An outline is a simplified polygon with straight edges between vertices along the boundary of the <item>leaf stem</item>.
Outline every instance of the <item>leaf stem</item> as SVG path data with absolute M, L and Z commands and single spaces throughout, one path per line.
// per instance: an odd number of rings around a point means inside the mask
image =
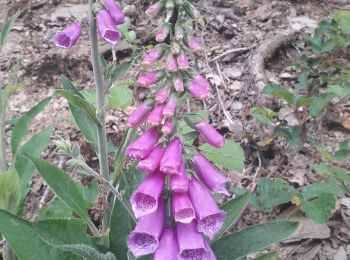
M 105 107 L 105 93 L 106 87 L 103 75 L 99 58 L 98 43 L 96 27 L 96 18 L 93 12 L 93 5 L 95 2 L 95 0 L 89 0 L 89 28 L 91 48 L 91 54 L 94 76 L 96 87 L 96 111 L 97 117 L 100 123 L 97 127 L 98 137 L 98 152 L 100 171 L 103 178 L 108 180 L 109 178 L 108 156 L 107 151 L 107 143 L 105 121 L 105 115 L 104 111 Z M 104 216 L 102 222 L 102 231 L 105 232 L 107 231 L 109 223 L 109 211 L 107 211 Z
M 1 82 L 0 84 L 0 167 L 1 173 L 3 173 L 7 171 L 6 158 L 6 148 L 5 129 L 5 118 L 6 108 L 4 103 L 5 103 L 2 97 L 3 93 L 3 87 Z

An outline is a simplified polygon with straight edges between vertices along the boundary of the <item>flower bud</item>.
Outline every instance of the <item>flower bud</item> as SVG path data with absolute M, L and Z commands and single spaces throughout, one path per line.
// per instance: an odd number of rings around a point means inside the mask
M 156 83 L 162 79 L 165 75 L 166 74 L 162 71 L 153 71 L 141 76 L 137 79 L 137 84 L 141 87 L 143 87 L 148 88 Z
M 163 46 L 158 45 L 152 49 L 148 54 L 144 55 L 143 60 L 143 65 L 152 65 L 156 63 L 159 59 L 161 59 L 164 54 L 165 51 Z
M 143 134 L 126 148 L 126 150 L 125 154 L 129 157 L 138 160 L 144 159 L 146 156 L 150 154 L 153 149 L 154 146 L 157 142 L 159 138 L 159 135 L 156 127 L 152 128 L 151 128 L 143 133 Z
M 167 101 L 167 102 L 164 107 L 162 111 L 163 116 L 167 118 L 170 118 L 174 116 L 176 112 L 176 105 L 177 97 L 175 95 L 171 95 Z
M 195 82 L 196 81 L 191 81 L 191 82 L 187 88 L 189 88 L 188 89 L 194 97 L 199 99 L 202 100 L 206 99 L 209 95 L 209 90 Z
M 176 72 L 178 68 L 177 64 L 176 59 L 172 54 L 169 54 L 166 61 L 166 69 L 171 72 Z
M 174 124 L 172 119 L 171 118 L 167 118 L 165 121 L 164 125 L 163 125 L 161 130 L 164 135 L 169 135 L 173 132 L 174 128 Z
M 190 49 L 194 52 L 198 52 L 202 51 L 202 46 L 199 42 L 195 36 L 191 35 L 187 35 L 185 38 L 185 42 Z
M 155 148 L 154 148 L 152 152 L 144 159 L 139 162 L 136 168 L 145 172 L 148 174 L 150 174 L 154 172 L 155 170 L 159 168 L 160 162 L 165 150 L 164 149 L 162 146 L 163 145 L 159 145 Z
M 114 21 L 115 25 L 119 25 L 124 23 L 125 21 L 125 16 L 122 11 L 120 7 L 115 1 L 116 0 L 104 0 L 103 3 L 105 7 Z
M 179 139 L 178 138 L 174 138 L 170 143 L 167 148 L 161 160 L 160 167 L 160 171 L 164 173 L 165 174 L 174 175 L 178 175 L 182 162 L 182 145 Z
M 174 41 L 171 43 L 171 51 L 173 55 L 178 55 L 180 52 L 181 48 L 178 42 Z
M 184 85 L 182 77 L 178 75 L 175 75 L 172 80 L 173 82 L 174 87 L 177 92 L 183 92 L 184 90 Z
M 120 32 L 117 31 L 114 20 L 106 10 L 100 10 L 97 15 L 97 25 L 98 31 L 100 36 L 108 42 L 114 45 L 118 43 L 121 39 L 122 36 Z
M 166 5 L 166 9 L 169 10 L 173 10 L 175 7 L 175 1 L 173 0 L 167 0 Z
M 170 94 L 170 90 L 169 86 L 165 85 L 167 86 L 165 86 L 158 91 L 155 97 L 155 99 L 158 104 L 162 104 L 165 103 L 168 98 Z
M 165 4 L 165 2 L 166 1 L 162 0 L 152 5 L 147 9 L 145 13 L 151 18 L 153 18 L 159 14 L 164 10 Z
M 211 91 L 212 88 L 208 81 L 202 76 L 203 75 L 198 74 L 193 77 L 193 82 L 194 82 L 201 86 L 205 88 L 209 91 Z
M 172 191 L 175 192 L 180 193 L 184 193 L 188 191 L 189 182 L 186 170 L 183 163 L 181 163 L 179 173 L 180 174 L 171 176 L 170 185 Z
M 220 134 L 208 123 L 204 121 L 203 121 L 196 124 L 196 128 L 203 140 L 214 147 L 218 148 L 222 147 L 225 143 L 225 138 Z
M 188 1 L 186 1 L 184 5 L 184 9 L 188 16 L 189 16 L 193 19 L 197 20 L 201 17 L 200 13 L 193 4 Z
M 152 106 L 148 103 L 150 102 L 145 102 L 139 106 L 128 118 L 128 126 L 132 128 L 136 128 L 144 122 L 149 114 L 152 108 Z
M 150 115 L 148 117 L 146 123 L 152 127 L 160 125 L 163 117 L 162 110 L 163 112 L 163 105 L 157 104 L 156 104 Z
M 184 31 L 181 23 L 177 22 L 176 21 L 175 28 L 175 36 L 176 40 L 181 41 L 183 40 L 184 36 Z
M 61 31 L 56 32 L 54 39 L 54 42 L 56 46 L 63 48 L 70 48 L 75 45 L 81 34 L 81 25 L 79 21 L 77 21 L 69 25 Z
M 183 52 L 185 51 L 181 51 L 179 55 L 178 54 L 177 59 L 178 69 L 184 71 L 185 71 L 189 69 L 189 64 L 186 54 Z
M 164 42 L 168 36 L 170 32 L 170 24 L 168 23 L 164 23 L 161 27 L 159 31 L 157 32 L 156 37 L 157 38 L 155 38 L 157 42 Z

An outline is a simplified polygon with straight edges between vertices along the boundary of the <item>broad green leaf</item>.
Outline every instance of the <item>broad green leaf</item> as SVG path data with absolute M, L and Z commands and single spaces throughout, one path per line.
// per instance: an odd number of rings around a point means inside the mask
M 211 246 L 217 258 L 221 260 L 234 260 L 255 252 L 267 247 L 275 243 L 279 242 L 293 234 L 298 227 L 298 223 L 296 222 L 279 221 L 265 224 L 251 226 L 238 232 L 236 232 L 231 235 L 226 236 L 216 242 Z
M 20 193 L 20 180 L 16 171 L 10 169 L 8 172 L 0 174 L 0 209 L 3 209 L 12 212 L 14 212 L 17 205 L 17 201 Z
M 322 163 L 320 164 L 314 164 L 311 166 L 315 171 L 320 173 L 328 177 L 329 176 L 333 177 L 334 178 L 338 181 L 343 182 L 350 183 L 350 175 L 348 171 L 342 168 L 337 167 L 330 165 Z
M 43 241 L 35 231 L 33 227 L 32 223 L 8 212 L 0 210 L 0 233 L 4 236 L 19 259 L 32 260 L 62 259 L 77 259 L 77 258 L 68 253 L 53 248 Z
M 15 14 L 6 21 L 5 22 L 3 26 L 0 30 L 0 54 L 1 54 L 4 44 L 9 34 L 13 27 L 16 20 L 20 14 L 20 13 L 19 9 Z
M 270 252 L 265 254 L 264 254 L 257 256 L 259 257 L 254 258 L 254 260 L 277 260 L 277 253 L 275 252 Z
M 9 85 L 4 88 L 3 91 L 2 95 L 2 99 L 4 103 L 4 105 L 6 105 L 10 96 L 18 90 L 24 87 L 25 86 L 25 82 L 22 81 L 22 82 L 17 83 L 13 85 Z
M 308 185 L 303 188 L 301 194 L 303 199 L 305 200 L 309 200 L 318 196 L 323 193 L 328 193 L 334 195 L 340 195 L 344 194 L 344 192 L 340 186 L 335 180 L 330 178 L 326 181 L 322 183 L 313 183 Z
M 253 114 L 254 119 L 263 125 L 268 125 L 272 124 L 272 118 L 278 115 L 279 114 L 267 108 L 263 107 L 253 107 L 251 110 L 252 116 Z
M 339 26 L 342 32 L 346 34 L 350 34 L 350 16 L 344 17 L 346 16 L 342 17 L 339 21 L 338 20 Z
M 266 178 L 261 178 L 261 179 L 258 185 L 257 192 L 257 199 L 259 204 L 259 208 L 265 212 L 270 211 L 273 207 L 290 201 L 294 195 L 298 194 L 298 191 L 293 188 L 289 183 L 284 180 L 279 178 L 275 180 L 273 180 Z
M 113 67 L 110 73 L 110 76 L 108 82 L 108 86 L 110 87 L 114 82 L 118 80 L 123 76 L 126 74 L 126 73 L 131 67 L 133 63 L 129 61 L 118 64 L 117 66 Z
M 84 199 L 77 186 L 64 171 L 53 165 L 43 160 L 32 157 L 27 155 L 33 162 L 40 174 L 50 187 L 60 199 L 78 215 L 88 224 L 90 228 L 94 229 L 94 225 L 90 218 L 88 214 L 85 206 L 86 204 Z
M 327 92 L 336 94 L 338 96 L 342 98 L 344 98 L 349 97 L 350 93 L 350 85 L 341 86 L 339 85 L 331 85 L 328 89 L 328 91 Z
M 298 82 L 295 86 L 299 89 L 307 89 L 309 85 L 309 75 L 310 73 L 306 71 L 306 72 L 301 73 L 298 77 Z
M 328 104 L 335 96 L 335 94 L 331 93 L 326 93 L 316 97 L 313 97 L 314 101 L 309 107 L 309 114 L 314 117 L 315 117 L 319 116 L 324 109 Z
M 296 126 L 291 126 L 293 127 L 286 126 L 288 127 L 276 127 L 274 130 L 273 135 L 275 136 L 279 136 L 285 138 L 292 146 L 296 146 L 300 144 L 301 140 L 301 131 L 300 127 Z
M 58 246 L 59 249 L 72 252 L 81 257 L 85 260 L 117 260 L 113 254 L 109 252 L 105 254 L 103 254 L 99 252 L 94 248 L 88 245 L 82 244 L 66 244 L 68 245 L 64 245 Z
M 46 106 L 50 101 L 52 97 L 48 97 L 41 101 L 27 112 L 20 118 L 17 121 L 13 130 L 11 138 L 11 145 L 13 157 L 16 154 L 17 150 L 23 139 L 29 132 L 28 127 L 29 125 L 33 120 Z
M 335 152 L 334 157 L 334 159 L 338 161 L 342 161 L 346 159 L 348 157 L 350 153 L 349 140 L 346 140 L 340 144 L 339 149 Z
M 226 232 L 230 229 L 235 222 L 236 218 L 241 214 L 246 207 L 251 197 L 251 193 L 248 192 L 231 200 L 227 202 L 220 206 L 220 209 L 225 211 L 227 215 L 222 227 L 219 233 L 216 237 L 216 240 L 220 239 L 224 234 Z
M 77 125 L 89 143 L 95 148 L 97 148 L 97 128 L 93 120 L 85 113 L 79 108 L 70 104 L 69 103 L 69 107 L 72 114 Z M 80 93 L 74 86 L 70 80 L 65 76 L 61 74 L 61 82 L 64 90 L 68 91 L 83 98 L 83 97 Z
M 131 105 L 132 100 L 132 96 L 128 87 L 128 85 L 119 85 L 117 86 L 112 87 L 109 89 L 108 102 L 108 106 L 111 108 L 116 109 L 125 108 Z
M 80 92 L 89 103 L 95 106 L 96 104 L 96 90 L 94 89 L 84 89 L 80 91 Z
M 93 179 L 90 184 L 89 186 L 84 185 L 80 183 L 77 183 L 77 187 L 82 195 L 87 204 L 87 208 L 91 208 L 94 204 L 96 200 L 99 191 L 98 188 L 98 184 L 96 179 Z
M 225 168 L 231 170 L 242 171 L 244 166 L 244 153 L 240 145 L 231 140 L 226 140 L 225 145 L 221 148 L 215 148 L 207 144 L 200 146 L 200 150 L 204 153 L 207 158 L 215 163 L 222 165 Z
M 301 206 L 307 216 L 316 222 L 322 224 L 326 222 L 332 215 L 332 211 L 334 210 L 336 205 L 336 201 L 334 195 L 327 193 L 322 193 L 316 198 L 309 200 L 302 200 L 301 202 Z
M 39 213 L 39 217 L 38 218 L 39 220 L 54 219 L 60 218 L 61 219 L 67 219 L 72 217 L 73 211 L 57 197 L 56 197 L 48 204 L 44 205 L 44 206 Z
M 290 92 L 284 87 L 280 85 L 271 84 L 265 86 L 262 92 L 262 94 L 269 95 L 271 95 L 275 97 L 279 97 L 285 100 L 287 103 L 292 105 L 295 104 L 295 99 L 294 94 Z

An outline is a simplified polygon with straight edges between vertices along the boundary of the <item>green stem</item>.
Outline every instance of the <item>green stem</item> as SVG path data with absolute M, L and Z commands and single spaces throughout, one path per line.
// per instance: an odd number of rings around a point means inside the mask
M 95 2 L 95 0 L 89 0 L 89 27 L 91 48 L 91 52 L 93 69 L 96 88 L 96 107 L 97 117 L 100 123 L 97 127 L 98 135 L 98 152 L 99 160 L 100 172 L 103 178 L 108 180 L 109 178 L 108 156 L 107 151 L 107 143 L 105 123 L 105 115 L 104 111 L 105 107 L 105 93 L 106 87 L 100 63 L 99 58 L 98 43 L 96 27 L 96 18 L 93 12 L 93 5 Z M 102 231 L 105 232 L 107 231 L 109 223 L 109 212 L 107 211 L 104 216 L 102 222 Z
M 0 169 L 1 173 L 3 173 L 7 171 L 6 158 L 6 148 L 5 129 L 5 118 L 6 108 L 4 102 L 2 98 L 3 88 L 2 84 L 0 84 Z

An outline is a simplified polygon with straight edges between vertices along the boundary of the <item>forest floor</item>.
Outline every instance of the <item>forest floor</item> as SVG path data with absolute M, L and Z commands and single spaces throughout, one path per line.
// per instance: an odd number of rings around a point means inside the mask
M 344 0 L 301 1 L 237 0 L 231 1 L 205 0 L 197 5 L 208 23 L 202 37 L 207 45 L 207 57 L 202 57 L 198 63 L 201 73 L 205 74 L 214 86 L 214 91 L 205 104 L 194 102 L 189 109 L 196 111 L 204 109 L 208 112 L 210 120 L 222 134 L 240 143 L 245 152 L 245 168 L 243 173 L 232 172 L 228 173 L 234 187 L 246 187 L 254 189 L 260 177 L 282 177 L 297 188 L 303 187 L 318 177 L 310 170 L 309 165 L 320 160 L 313 151 L 301 149 L 296 152 L 283 140 L 274 141 L 262 148 L 257 143 L 268 138 L 269 132 L 258 126 L 250 114 L 250 108 L 257 105 L 278 106 L 280 111 L 284 111 L 284 120 L 293 121 L 290 109 L 271 99 L 260 99 L 261 84 L 270 82 L 288 84 L 296 81 L 296 73 L 289 68 L 301 56 L 300 51 L 303 47 L 301 40 L 305 34 L 312 33 L 321 20 L 328 19 L 333 11 L 343 9 L 350 9 L 350 5 Z M 54 33 L 64 27 L 71 15 L 78 17 L 87 16 L 87 5 L 77 0 L 19 0 L 15 1 L 1 0 L 0 23 L 20 9 L 22 13 L 5 47 L 3 55 L 0 59 L 0 77 L 5 79 L 7 72 L 18 58 L 22 59 L 21 68 L 18 73 L 19 79 L 26 81 L 26 87 L 12 96 L 8 108 L 9 118 L 18 117 L 39 101 L 61 88 L 59 77 L 63 73 L 80 89 L 88 89 L 93 87 L 92 68 L 89 58 L 89 48 L 86 30 L 77 47 L 67 50 L 56 48 L 52 40 Z M 345 196 L 339 199 L 341 205 L 330 221 L 323 225 L 315 224 L 294 209 L 292 204 L 275 207 L 272 212 L 265 214 L 252 207 L 248 207 L 236 225 L 235 229 L 275 219 L 287 218 L 300 221 L 302 229 L 292 240 L 283 242 L 269 249 L 278 251 L 280 259 L 326 259 L 345 260 L 350 254 L 350 217 L 341 213 L 350 213 L 350 198 Z M 75 127 L 66 102 L 63 98 L 54 98 L 46 109 L 37 118 L 31 129 L 34 133 L 51 123 L 54 127 L 52 140 L 62 137 L 78 142 L 82 147 L 83 156 L 87 157 L 90 165 L 97 166 L 97 159 Z M 141 42 L 146 45 L 152 43 L 152 32 L 158 20 L 149 21 L 143 13 L 149 1 L 139 1 L 123 0 L 123 6 L 127 8 L 129 16 Z M 122 110 L 109 110 L 107 114 L 107 122 L 108 138 L 117 146 L 127 128 L 126 120 L 133 107 Z M 31 183 L 31 193 L 27 202 L 26 218 L 33 219 L 46 186 L 37 174 Z M 320 123 L 319 127 L 313 129 L 325 146 L 334 148 L 335 144 L 349 138 L 349 131 L 342 129 L 329 130 Z M 55 153 L 55 146 L 51 143 L 44 156 L 57 164 L 61 160 Z M 132 53 L 129 48 L 119 48 L 118 57 L 127 58 Z M 111 51 L 105 43 L 100 46 L 106 58 L 111 59 Z M 140 69 L 137 64 L 125 78 L 134 79 Z M 263 68 L 254 68 L 257 55 L 263 58 Z M 258 79 L 256 73 L 263 69 L 264 77 Z M 274 39 L 281 44 L 273 44 L 270 39 Z M 6 134 L 11 135 L 10 127 Z M 142 92 L 137 98 L 142 98 Z M 286 34 L 286 38 L 279 41 Z

